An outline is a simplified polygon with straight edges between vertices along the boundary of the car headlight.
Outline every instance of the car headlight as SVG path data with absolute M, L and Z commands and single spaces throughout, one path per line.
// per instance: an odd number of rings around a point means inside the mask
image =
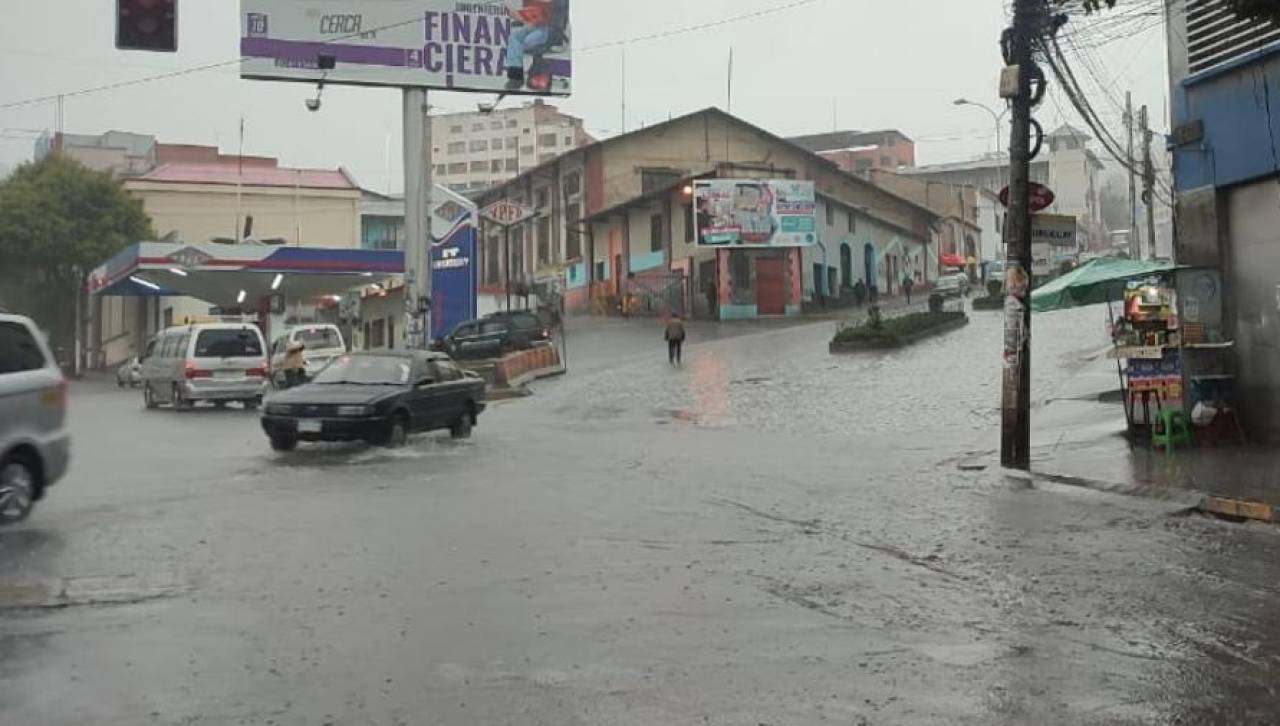
M 349 417 L 358 417 L 370 415 L 372 411 L 372 407 L 363 405 L 348 405 L 344 406 L 338 406 L 336 410 L 338 416 Z
M 271 415 L 290 415 L 293 411 L 293 406 L 286 404 L 269 404 L 266 408 L 266 412 Z

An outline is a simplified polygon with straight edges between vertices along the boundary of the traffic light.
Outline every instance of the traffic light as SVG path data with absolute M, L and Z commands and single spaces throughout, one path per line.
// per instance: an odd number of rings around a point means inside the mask
M 116 0 L 117 8 L 116 47 L 123 50 L 139 50 L 169 52 L 176 52 L 177 48 L 177 0 Z

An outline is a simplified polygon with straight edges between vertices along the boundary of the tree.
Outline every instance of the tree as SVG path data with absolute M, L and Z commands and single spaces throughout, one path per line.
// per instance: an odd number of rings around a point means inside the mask
M 0 184 L 0 266 L 0 294 L 11 308 L 28 313 L 50 332 L 53 344 L 71 350 L 75 339 L 74 300 L 88 272 L 130 244 L 155 236 L 140 200 L 130 198 L 121 182 L 106 174 L 93 171 L 74 160 L 55 153 L 39 161 L 22 165 Z

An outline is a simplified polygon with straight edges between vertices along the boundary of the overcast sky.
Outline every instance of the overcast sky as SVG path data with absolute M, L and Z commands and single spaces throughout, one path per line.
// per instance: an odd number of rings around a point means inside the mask
M 623 49 L 615 46 L 575 53 L 574 96 L 556 102 L 567 111 L 582 116 L 593 135 L 605 136 L 726 101 L 726 70 L 729 47 L 735 48 L 733 112 L 782 136 L 830 130 L 834 124 L 843 129 L 897 128 L 917 140 L 918 162 L 931 163 L 967 158 L 994 149 L 992 118 L 977 108 L 957 108 L 950 103 L 960 95 L 995 106 L 1000 59 L 996 41 L 1006 22 L 1005 0 L 753 0 L 576 0 L 573 5 L 574 43 L 583 47 L 678 29 L 779 6 L 797 6 L 757 18 L 626 46 L 626 120 L 623 116 Z M 349 168 L 366 187 L 386 189 L 389 139 L 392 187 L 400 189 L 400 99 L 397 90 L 329 88 L 320 114 L 306 112 L 303 102 L 315 89 L 304 85 L 240 80 L 235 65 L 166 80 L 65 98 L 64 129 L 72 133 L 97 133 L 114 129 L 154 134 L 167 142 L 219 144 L 226 153 L 237 150 L 239 117 L 246 118 L 245 152 L 278 157 L 287 165 Z M 238 3 L 234 0 L 180 0 L 180 51 L 176 54 L 121 52 L 114 48 L 113 0 L 58 0 L 54 2 L 9 2 L 0 31 L 0 105 L 235 59 L 238 53 Z M 1124 135 L 1116 103 L 1131 88 L 1137 104 L 1150 104 L 1155 126 L 1166 127 L 1165 37 L 1156 12 L 1124 22 L 1101 20 L 1096 33 L 1077 36 L 1083 45 L 1098 46 L 1077 72 L 1116 136 Z M 52 101 L 0 110 L 0 169 L 31 157 L 35 131 L 55 127 L 56 104 Z M 1066 119 L 1082 125 L 1057 92 L 1036 113 L 1047 128 Z M 433 92 L 431 102 L 443 111 L 473 109 L 478 95 Z M 1121 0 L 1122 5 L 1157 11 L 1161 0 Z

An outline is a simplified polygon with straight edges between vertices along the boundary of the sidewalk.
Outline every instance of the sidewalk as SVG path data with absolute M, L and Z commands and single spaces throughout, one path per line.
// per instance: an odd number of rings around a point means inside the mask
M 1050 479 L 1109 491 L 1182 501 L 1205 510 L 1273 521 L 1272 508 L 1280 513 L 1280 448 L 1259 445 L 1196 447 L 1168 452 L 1152 449 L 1145 439 L 1130 440 L 1125 434 L 1124 407 L 1113 390 L 1119 387 L 1114 369 L 1108 379 L 1102 363 L 1091 362 L 1033 413 L 1032 472 Z M 1235 502 L 1259 502 L 1268 505 L 1237 513 Z

